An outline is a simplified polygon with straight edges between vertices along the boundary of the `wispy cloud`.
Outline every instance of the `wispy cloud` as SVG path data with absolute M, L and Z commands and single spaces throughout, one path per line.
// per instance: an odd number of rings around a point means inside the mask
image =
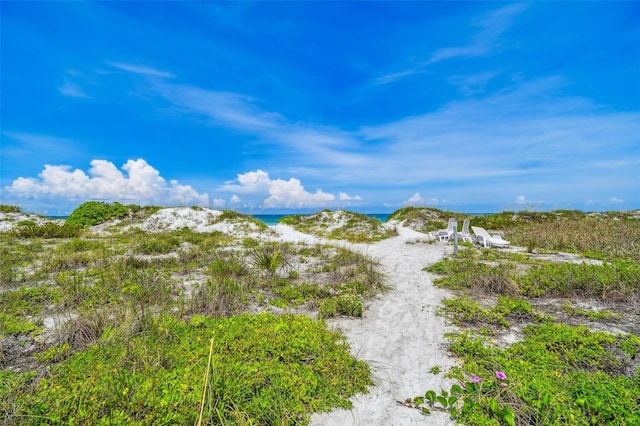
M 59 87 L 59 91 L 62 95 L 77 98 L 90 98 L 81 88 L 78 84 L 72 82 L 65 78 L 65 82 L 63 86 Z
M 640 114 L 605 110 L 585 99 L 561 95 L 565 83 L 562 78 L 551 77 L 537 80 L 517 82 L 511 86 L 488 96 L 451 102 L 432 112 L 379 125 L 367 126 L 348 132 L 335 127 L 304 123 L 292 123 L 280 113 L 262 111 L 254 98 L 233 93 L 209 91 L 189 86 L 158 84 L 158 93 L 189 114 L 197 113 L 209 118 L 213 124 L 234 129 L 257 137 L 281 150 L 286 158 L 281 167 L 277 159 L 271 160 L 271 167 L 303 173 L 295 177 L 321 177 L 322 181 L 336 183 L 347 180 L 361 185 L 394 188 L 425 184 L 436 186 L 442 184 L 487 187 L 499 184 L 514 198 L 525 188 L 519 188 L 525 181 L 532 189 L 531 195 L 541 199 L 545 191 L 557 192 L 561 186 L 556 180 L 567 174 L 576 178 L 561 184 L 585 192 L 579 183 L 597 179 L 591 165 L 596 157 L 601 164 L 629 161 L 629 154 L 639 142 L 636 135 L 640 134 Z M 272 181 L 264 176 L 254 176 L 249 172 L 235 192 L 254 190 L 259 186 L 267 195 Z M 280 193 L 265 204 L 293 205 Z M 432 198 L 454 198 L 441 192 Z M 449 194 L 456 195 L 455 188 L 447 188 Z
M 108 64 L 118 69 L 129 72 L 143 75 L 156 77 L 171 78 L 175 77 L 172 73 L 155 69 L 144 65 L 131 64 L 119 62 L 107 61 L 107 65 Z
M 14 131 L 3 131 L 2 136 L 8 139 L 3 141 L 2 152 L 2 157 L 8 157 L 15 161 L 22 161 L 27 158 L 31 160 L 37 159 L 41 157 L 56 158 L 62 155 L 69 157 L 72 155 L 77 155 L 81 150 L 80 144 L 74 139 L 55 136 L 44 134 Z
M 480 17 L 472 19 L 471 25 L 481 28 L 471 38 L 468 44 L 460 46 L 444 47 L 436 50 L 428 56 L 428 58 L 418 65 L 405 70 L 393 73 L 379 77 L 374 81 L 374 85 L 382 85 L 391 83 L 412 75 L 423 73 L 431 65 L 446 60 L 454 58 L 470 58 L 483 56 L 494 53 L 504 47 L 499 41 L 501 35 L 510 27 L 514 17 L 523 12 L 527 6 L 525 3 L 515 3 L 507 6 Z
M 499 71 L 489 71 L 485 72 L 466 75 L 454 75 L 449 78 L 449 82 L 459 87 L 459 91 L 464 95 L 469 96 L 484 92 L 487 84 L 499 75 Z
M 352 133 L 343 131 L 335 127 L 301 123 L 292 123 L 279 113 L 261 110 L 257 105 L 257 100 L 251 97 L 235 93 L 205 90 L 196 87 L 163 83 L 155 85 L 158 94 L 190 114 L 197 113 L 209 118 L 213 124 L 231 128 L 244 133 L 258 136 L 262 141 L 279 147 L 288 152 L 293 152 L 309 161 L 313 161 L 351 167 L 364 165 L 365 161 L 359 142 Z
M 280 153 L 269 161 L 270 171 L 291 176 L 288 180 L 271 179 L 267 173 L 260 170 L 239 175 L 237 181 L 220 186 L 217 191 L 250 195 L 265 207 L 331 206 L 338 202 L 361 201 L 350 195 L 339 196 L 320 190 L 308 192 L 300 182 L 321 182 L 334 188 L 343 182 L 352 182 L 360 187 L 375 187 L 387 200 L 399 188 L 427 186 L 433 203 L 447 199 L 453 202 L 468 202 L 486 199 L 486 190 L 499 184 L 505 195 L 503 200 L 512 200 L 525 191 L 534 199 L 552 198 L 549 194 L 570 191 L 588 198 L 588 188 L 600 185 L 603 173 L 614 168 L 617 173 L 607 175 L 608 185 L 623 185 L 637 163 L 629 158 L 637 158 L 640 129 L 640 114 L 633 112 L 618 112 L 595 105 L 587 99 L 562 95 L 566 84 L 563 78 L 553 76 L 529 81 L 517 81 L 499 91 L 447 103 L 435 111 L 381 124 L 364 126 L 347 131 L 335 126 L 291 121 L 279 112 L 262 109 L 263 101 L 247 95 L 225 91 L 216 91 L 149 78 L 150 91 L 186 116 L 202 116 L 212 126 L 235 130 Z M 494 77 L 494 72 L 459 77 L 460 85 L 479 86 Z M 249 202 L 243 195 L 242 202 Z
M 472 57 L 483 56 L 493 52 L 501 47 L 498 41 L 499 37 L 510 27 L 514 17 L 522 12 L 528 6 L 524 3 L 515 3 L 507 6 L 482 17 L 476 18 L 473 23 L 476 26 L 480 27 L 480 31 L 473 36 L 469 44 L 462 46 L 441 48 L 435 51 L 426 63 L 431 64 L 448 59 L 459 57 Z

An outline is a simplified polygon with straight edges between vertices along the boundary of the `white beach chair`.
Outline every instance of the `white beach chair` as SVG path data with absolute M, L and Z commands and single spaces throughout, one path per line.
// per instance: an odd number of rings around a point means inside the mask
M 456 218 L 450 218 L 448 221 L 448 225 L 446 229 L 444 229 L 436 231 L 436 235 L 440 241 L 449 241 L 453 236 L 455 229 Z
M 469 230 L 470 220 L 471 219 L 465 219 L 463 223 L 462 231 L 458 234 L 459 238 L 463 241 L 468 242 L 473 242 L 473 238 Z
M 476 236 L 476 242 L 482 245 L 486 248 L 497 247 L 502 247 L 504 248 L 509 247 L 510 243 L 509 241 L 502 239 L 502 237 L 498 235 L 490 235 L 484 228 L 472 226 L 471 228 Z

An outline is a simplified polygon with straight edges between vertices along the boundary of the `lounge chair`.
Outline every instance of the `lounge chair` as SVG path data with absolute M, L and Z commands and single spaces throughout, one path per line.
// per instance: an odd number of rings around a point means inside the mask
M 465 219 L 463 223 L 463 227 L 461 232 L 458 235 L 459 239 L 463 241 L 469 242 L 473 242 L 473 237 L 469 231 L 470 219 Z
M 453 236 L 454 232 L 456 228 L 456 219 L 451 217 L 448 221 L 448 225 L 446 229 L 444 229 L 436 231 L 436 235 L 439 240 L 442 241 L 449 241 Z
M 471 228 L 476 236 L 476 242 L 482 245 L 486 248 L 497 247 L 502 247 L 504 248 L 509 247 L 510 243 L 509 241 L 502 239 L 502 237 L 498 235 L 491 236 L 484 228 L 472 226 Z

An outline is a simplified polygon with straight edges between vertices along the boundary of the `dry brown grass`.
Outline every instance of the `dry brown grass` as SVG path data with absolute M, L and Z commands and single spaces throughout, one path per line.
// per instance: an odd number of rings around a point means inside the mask
M 552 222 L 534 223 L 527 223 L 514 228 L 505 230 L 505 238 L 509 240 L 514 244 L 526 247 L 557 251 L 565 251 L 576 252 L 607 259 L 612 258 L 626 258 L 640 261 L 640 220 L 634 219 L 616 219 L 604 216 L 589 216 L 579 220 L 565 220 L 561 219 Z

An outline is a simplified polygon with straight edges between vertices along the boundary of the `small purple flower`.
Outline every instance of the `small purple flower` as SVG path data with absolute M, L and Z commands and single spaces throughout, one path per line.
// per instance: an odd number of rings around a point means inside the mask
M 507 375 L 504 373 L 500 371 L 496 371 L 495 373 L 497 378 L 501 380 L 505 380 L 507 379 Z
M 481 379 L 482 380 L 481 378 L 477 376 L 474 376 L 470 378 L 470 381 L 474 383 L 480 383 Z
M 509 386 L 505 383 L 503 382 L 502 382 L 498 384 L 500 385 L 499 386 L 502 388 Z

